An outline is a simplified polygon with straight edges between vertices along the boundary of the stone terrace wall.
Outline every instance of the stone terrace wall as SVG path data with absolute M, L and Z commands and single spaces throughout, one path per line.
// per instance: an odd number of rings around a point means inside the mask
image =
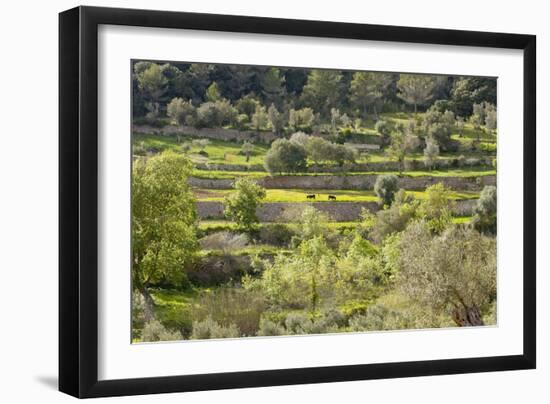
M 196 137 L 200 137 L 218 140 L 240 142 L 249 141 L 269 144 L 280 136 L 279 136 L 272 132 L 241 131 L 233 129 L 215 128 L 205 128 L 199 129 L 188 126 L 182 126 L 168 125 L 161 128 L 157 128 L 146 125 L 133 125 L 132 130 L 135 133 L 165 135 L 187 135 Z
M 318 172 L 333 173 L 358 172 L 379 171 L 399 171 L 399 163 L 392 161 L 384 161 L 382 162 L 376 162 L 352 164 L 346 164 L 342 167 L 334 165 L 321 165 L 317 167 L 311 166 L 307 168 L 307 172 L 312 173 Z M 434 169 L 445 169 L 463 167 L 492 167 L 492 158 L 470 158 L 466 159 L 459 165 L 458 159 L 447 159 L 439 158 L 434 163 Z M 201 170 L 236 171 L 266 171 L 264 166 L 259 164 L 252 165 L 238 164 L 233 164 L 197 163 L 194 168 Z M 423 160 L 417 159 L 406 161 L 406 170 L 423 170 L 425 167 Z
M 278 202 L 276 203 L 266 203 L 257 210 L 258 219 L 262 222 L 287 221 L 303 210 L 307 206 L 312 206 L 320 211 L 327 213 L 334 221 L 353 221 L 358 219 L 363 208 L 375 213 L 380 207 L 376 202 L 330 202 L 304 203 Z M 224 219 L 222 202 L 214 201 L 197 202 L 198 215 L 202 219 Z M 454 213 L 462 216 L 471 215 L 476 202 L 476 200 L 460 200 L 455 203 Z
M 259 184 L 268 189 L 342 189 L 369 190 L 373 189 L 377 175 L 334 176 L 328 175 L 304 176 L 296 175 L 298 176 L 283 176 L 265 177 L 258 180 Z M 398 179 L 400 188 L 412 190 L 423 190 L 428 186 L 441 182 L 446 186 L 456 190 L 479 191 L 486 185 L 496 185 L 496 176 L 466 177 L 429 177 L 401 177 Z M 191 186 L 199 188 L 216 189 L 228 189 L 232 188 L 234 180 L 230 179 L 205 179 L 192 177 L 189 180 Z

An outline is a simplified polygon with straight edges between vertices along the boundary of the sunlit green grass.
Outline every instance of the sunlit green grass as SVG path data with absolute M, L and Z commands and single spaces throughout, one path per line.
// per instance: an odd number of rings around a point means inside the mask
M 364 190 L 334 190 L 312 189 L 266 189 L 266 198 L 262 201 L 266 203 L 281 202 L 324 202 L 329 201 L 328 196 L 331 195 L 335 196 L 337 202 L 374 202 L 379 200 L 374 191 Z M 233 191 L 229 190 L 195 189 L 194 191 L 198 201 L 221 201 Z M 479 193 L 466 191 L 450 191 L 449 196 L 452 200 L 469 199 L 474 199 L 479 197 Z M 427 194 L 423 191 L 407 191 L 407 193 L 418 199 L 425 199 Z M 306 195 L 315 195 L 315 199 L 308 199 Z
M 467 168 L 465 169 L 433 170 L 405 171 L 400 176 L 409 177 L 420 177 L 424 176 L 439 177 L 477 177 L 491 175 L 496 175 L 496 170 L 492 168 Z M 212 179 L 233 179 L 243 177 L 255 179 L 259 179 L 270 176 L 267 172 L 253 171 L 232 171 L 210 170 L 193 170 L 193 176 L 197 178 Z M 345 174 L 337 173 L 297 173 L 289 175 L 304 176 L 335 175 L 340 176 L 345 175 L 349 176 L 364 175 L 372 175 L 389 174 L 400 175 L 398 171 L 387 171 L 383 172 L 375 171 L 369 171 L 367 172 L 349 172 Z
M 155 303 L 155 316 L 166 326 L 175 329 L 179 328 L 189 321 L 191 308 L 194 300 L 197 294 L 196 290 L 192 289 L 181 291 L 177 290 L 157 289 L 152 289 L 151 294 Z

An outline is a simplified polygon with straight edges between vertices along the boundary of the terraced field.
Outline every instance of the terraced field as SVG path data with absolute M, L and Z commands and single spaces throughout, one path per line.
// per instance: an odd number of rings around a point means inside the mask
M 263 201 L 264 203 L 279 202 L 330 202 L 332 195 L 337 202 L 376 202 L 378 199 L 374 191 L 362 190 L 351 190 L 295 189 L 291 190 L 285 189 L 266 189 L 266 196 Z M 231 190 L 195 189 L 193 191 L 197 201 L 221 201 L 232 192 Z M 452 200 L 475 199 L 479 197 L 479 192 L 457 191 L 453 191 L 449 193 Z M 426 193 L 418 191 L 409 191 L 408 193 L 418 199 L 426 199 Z

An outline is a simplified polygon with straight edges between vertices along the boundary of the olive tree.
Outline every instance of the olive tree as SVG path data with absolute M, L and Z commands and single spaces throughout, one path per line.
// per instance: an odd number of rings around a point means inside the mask
M 145 321 L 150 321 L 153 317 L 153 300 L 149 292 L 149 288 L 161 281 L 176 285 L 185 280 L 184 268 L 193 261 L 198 247 L 196 235 L 196 223 L 197 217 L 195 201 L 187 180 L 192 171 L 192 163 L 184 156 L 168 151 L 153 157 L 137 159 L 134 163 L 132 177 L 132 277 L 133 287 L 143 295 L 145 306 Z
M 410 224 L 402 233 L 397 244 L 398 252 L 394 257 L 399 271 L 399 288 L 408 297 L 425 305 L 427 309 L 447 313 L 458 326 L 484 326 L 483 313 L 496 298 L 496 242 L 494 238 L 484 236 L 472 228 L 457 226 L 451 226 L 441 234 L 433 236 L 426 223 L 421 220 Z
M 267 128 L 269 121 L 269 116 L 267 112 L 265 107 L 260 105 L 257 105 L 254 113 L 251 118 L 251 122 L 252 126 L 254 129 L 259 131 L 263 129 Z
M 399 172 L 401 174 L 405 167 L 405 161 L 407 154 L 414 150 L 419 146 L 419 138 L 410 134 L 408 129 L 407 129 L 402 125 L 398 125 L 394 131 L 390 134 L 390 145 L 386 150 L 389 156 L 393 158 L 398 162 Z
M 253 152 L 254 151 L 254 147 L 253 144 L 247 141 L 245 141 L 241 147 L 241 153 L 245 155 L 246 157 L 246 162 L 249 162 L 250 158 L 250 156 Z
M 247 178 L 239 178 L 234 185 L 234 191 L 224 199 L 224 213 L 227 218 L 235 222 L 240 229 L 247 231 L 251 231 L 255 229 L 258 221 L 256 210 L 261 204 L 262 199 L 264 199 L 266 194 L 265 189 L 253 181 Z
M 191 101 L 192 100 L 186 101 L 181 98 L 177 97 L 173 98 L 167 106 L 167 114 L 172 120 L 176 125 L 183 126 L 187 125 L 192 126 L 195 124 L 196 114 L 196 110 Z M 177 136 L 178 144 L 180 141 L 180 133 Z
M 496 234 L 497 230 L 497 190 L 495 186 L 485 186 L 482 191 L 476 205 L 474 211 L 476 215 L 473 222 L 475 228 L 481 232 L 492 234 Z
M 269 123 L 273 131 L 277 134 L 281 134 L 283 131 L 288 119 L 286 114 L 278 111 L 274 104 L 271 104 L 268 110 L 268 117 Z
M 384 174 L 377 177 L 374 187 L 374 191 L 378 197 L 380 205 L 391 205 L 394 200 L 395 193 L 398 191 L 398 177 L 392 174 Z
M 270 174 L 287 172 L 302 172 L 307 169 L 306 152 L 304 147 L 294 142 L 284 139 L 277 139 L 272 143 L 270 148 L 264 159 L 264 164 L 267 170 Z
M 433 138 L 430 137 L 426 139 L 426 145 L 424 149 L 424 162 L 425 166 L 431 170 L 434 166 L 436 160 L 439 155 L 439 146 Z

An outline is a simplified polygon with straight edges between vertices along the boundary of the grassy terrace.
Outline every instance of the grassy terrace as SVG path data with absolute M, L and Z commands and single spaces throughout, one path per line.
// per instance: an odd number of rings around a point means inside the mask
M 308 189 L 267 189 L 264 202 L 268 203 L 273 202 L 324 202 L 328 201 L 328 195 L 335 195 L 337 202 L 374 202 L 378 200 L 377 196 L 373 191 L 365 190 L 326 190 L 320 189 L 316 190 Z M 224 197 L 232 192 L 232 190 L 195 189 L 194 193 L 198 201 L 222 201 Z M 461 191 L 450 191 L 450 198 L 455 200 L 479 198 L 479 193 L 475 192 Z M 422 191 L 408 191 L 407 193 L 412 195 L 418 199 L 425 199 L 426 193 Z M 315 200 L 306 198 L 311 194 L 315 194 Z
M 225 220 L 201 220 L 199 223 L 199 227 L 201 230 L 218 231 L 228 231 L 237 230 L 235 223 Z M 360 223 L 359 221 L 350 221 L 336 222 L 332 221 L 327 223 L 327 227 L 334 229 L 352 229 Z M 453 218 L 453 222 L 457 224 L 465 224 L 471 221 L 473 217 L 471 216 L 457 216 Z M 274 223 L 269 223 L 270 226 Z M 265 224 L 260 224 L 261 227 Z M 286 224 L 292 224 L 291 222 Z
M 458 169 L 440 170 L 434 170 L 404 171 L 400 176 L 411 177 L 420 177 L 424 176 L 439 177 L 477 177 L 491 175 L 496 175 L 496 169 L 481 167 L 479 168 Z M 269 176 L 268 172 L 258 171 L 232 171 L 210 170 L 193 170 L 193 177 L 208 179 L 233 179 L 241 177 L 247 177 L 256 179 L 260 179 Z M 389 171 L 383 172 L 369 171 L 367 172 L 349 172 L 344 174 L 338 173 L 296 173 L 287 175 L 311 176 L 328 175 L 345 175 L 349 176 L 358 175 L 368 175 L 391 174 L 399 175 L 398 172 Z
M 212 140 L 204 149 L 208 156 L 199 155 L 200 148 L 191 144 L 189 155 L 195 163 L 226 164 L 253 165 L 262 165 L 269 146 L 264 144 L 254 144 L 248 163 L 245 156 L 241 152 L 242 143 Z M 169 150 L 181 152 L 181 145 L 174 136 L 166 136 L 151 134 L 144 134 L 134 133 L 133 138 L 133 144 L 148 150 L 160 151 Z M 454 153 L 442 153 L 439 158 L 444 159 L 453 159 L 462 154 L 466 157 L 473 157 L 494 156 L 495 152 L 496 135 L 488 133 L 480 133 L 482 151 L 465 151 Z M 357 163 L 380 162 L 391 161 L 384 150 L 360 153 Z M 458 133 L 452 134 L 452 138 L 464 144 L 479 137 L 470 125 L 466 125 L 462 137 Z M 372 142 L 372 137 L 380 136 L 372 129 L 362 128 L 359 132 L 357 141 L 368 143 Z M 422 152 L 408 154 L 407 160 L 424 158 Z M 183 135 L 182 142 L 191 141 L 194 137 Z M 365 135 L 365 139 L 361 140 L 361 134 Z M 390 118 L 396 120 L 400 119 Z

